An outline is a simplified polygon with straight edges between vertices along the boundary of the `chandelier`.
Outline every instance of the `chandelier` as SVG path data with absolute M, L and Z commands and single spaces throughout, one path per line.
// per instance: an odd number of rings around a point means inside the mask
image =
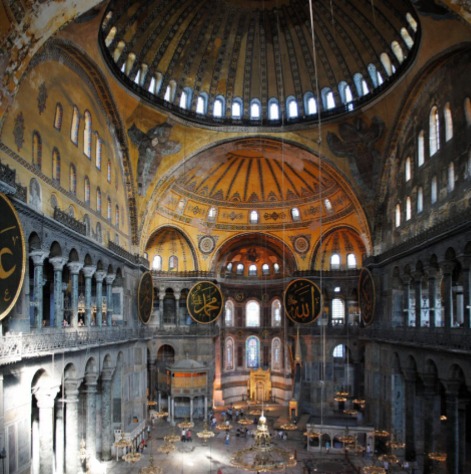
M 289 422 L 287 423 L 285 423 L 280 426 L 281 429 L 287 431 L 294 431 L 298 429 L 297 425 L 293 423 Z
M 320 434 L 321 433 L 310 430 L 308 430 L 302 434 L 305 434 L 303 435 L 310 439 L 315 439 L 320 437 Z
M 362 474 L 386 474 L 386 472 L 385 468 L 378 466 L 366 466 L 362 468 Z
M 190 429 L 194 427 L 194 423 L 191 421 L 186 420 L 177 424 L 178 427 L 182 429 Z
M 177 434 L 170 434 L 164 436 L 164 441 L 168 443 L 174 443 L 180 440 L 180 436 Z
M 123 460 L 128 463 L 135 463 L 141 460 L 141 454 L 132 450 L 132 451 L 128 453 L 123 456 L 122 457 Z
M 216 429 L 217 429 L 221 431 L 225 431 L 224 430 L 228 431 L 232 429 L 232 425 L 227 421 L 226 422 L 222 422 L 216 425 Z
M 155 415 L 157 417 L 161 419 L 164 418 L 168 416 L 168 412 L 163 410 L 158 411 Z
M 392 454 L 383 454 L 379 456 L 378 455 L 378 460 L 384 463 L 385 462 L 389 464 L 397 464 L 399 461 L 398 457 L 396 455 Z
M 374 432 L 374 436 L 378 438 L 386 438 L 390 436 L 390 433 L 388 431 L 384 430 L 375 430 Z
M 447 454 L 444 452 L 432 452 L 428 454 L 429 459 L 439 462 L 445 462 L 447 459 Z
M 272 472 L 283 471 L 287 468 L 295 466 L 297 462 L 293 453 L 278 447 L 272 444 L 270 435 L 266 423 L 266 419 L 262 412 L 258 422 L 257 429 L 255 435 L 255 441 L 252 447 L 243 449 L 236 452 L 230 461 L 232 465 L 245 471 L 268 472 Z
M 140 469 L 139 474 L 162 474 L 162 472 L 163 472 L 161 468 L 157 466 L 154 466 L 153 459 L 153 458 L 151 454 L 149 461 L 149 465 Z
M 203 430 L 196 433 L 198 437 L 198 438 L 202 439 L 205 443 L 211 438 L 215 436 L 215 433 L 207 428 L 207 424 L 205 421 L 204 425 Z
M 241 425 L 249 425 L 253 424 L 253 420 L 248 418 L 244 416 L 244 417 L 239 418 L 237 422 Z
M 158 447 L 158 451 L 164 454 L 168 454 L 167 455 L 171 452 L 175 451 L 176 448 L 174 444 L 166 441 L 165 440 L 164 444 Z

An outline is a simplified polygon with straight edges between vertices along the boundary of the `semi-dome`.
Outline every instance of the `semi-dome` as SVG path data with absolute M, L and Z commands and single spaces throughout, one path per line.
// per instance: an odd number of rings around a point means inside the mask
M 332 3 L 325 0 L 312 0 L 312 15 L 308 0 L 180 0 L 171 2 L 163 0 L 111 0 L 103 19 L 100 40 L 104 55 L 114 73 L 125 85 L 147 101 L 188 119 L 207 124 L 273 126 L 313 121 L 348 112 L 375 97 L 397 78 L 411 60 L 419 39 L 419 25 L 410 1 L 363 0 L 354 2 L 345 0 Z

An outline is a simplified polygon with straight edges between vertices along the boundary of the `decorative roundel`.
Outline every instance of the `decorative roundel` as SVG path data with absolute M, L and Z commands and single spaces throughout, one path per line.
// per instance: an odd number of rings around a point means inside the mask
M 223 309 L 223 296 L 221 291 L 217 285 L 209 281 L 202 281 L 195 284 L 189 291 L 187 299 L 187 309 L 192 319 L 201 324 L 208 324 L 213 322 L 218 319 Z
M 323 305 L 321 292 L 318 286 L 310 280 L 306 279 L 297 279 L 290 282 L 285 290 L 284 299 L 285 310 L 287 315 L 293 322 L 301 324 L 308 324 L 317 320 L 321 313 Z
M 145 272 L 141 277 L 139 284 L 138 291 L 138 311 L 139 317 L 142 323 L 146 324 L 149 322 L 153 309 L 153 301 L 154 297 L 152 276 L 150 272 Z
M 302 236 L 298 236 L 294 241 L 294 247 L 296 251 L 297 252 L 303 254 L 301 253 L 306 253 L 309 249 L 310 245 L 309 241 L 306 237 Z
M 213 237 L 209 236 L 205 236 L 200 239 L 199 244 L 199 250 L 203 253 L 207 254 L 210 253 L 214 250 L 215 246 L 215 242 Z
M 362 322 L 366 325 L 370 325 L 373 321 L 375 312 L 375 286 L 373 277 L 371 273 L 367 268 L 363 267 L 360 272 L 358 284 L 358 295 Z

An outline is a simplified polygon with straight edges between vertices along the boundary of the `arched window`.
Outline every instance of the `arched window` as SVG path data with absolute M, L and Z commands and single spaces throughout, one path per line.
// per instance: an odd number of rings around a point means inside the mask
M 110 223 L 112 218 L 111 213 L 112 215 L 112 208 L 111 199 L 108 195 L 107 200 L 107 219 Z
M 279 104 L 277 99 L 273 98 L 272 97 L 269 101 L 268 108 L 268 116 L 269 120 L 279 120 L 280 118 L 280 109 Z
M 345 345 L 341 344 L 340 344 L 336 346 L 335 346 L 333 350 L 332 355 L 334 359 L 339 359 L 344 360 L 346 355 L 346 349 Z
M 260 327 L 260 304 L 254 300 L 249 300 L 246 305 L 246 327 Z
M 272 356 L 271 367 L 275 370 L 281 370 L 282 366 L 281 342 L 279 338 L 274 338 L 272 341 Z
M 412 49 L 414 42 L 412 38 L 409 33 L 405 27 L 402 27 L 400 31 L 401 36 L 408 49 Z
M 234 343 L 233 339 L 229 337 L 229 338 L 226 339 L 225 346 L 225 369 L 228 370 L 233 370 L 234 368 Z
M 331 89 L 327 88 L 324 88 L 321 92 L 322 99 L 323 103 L 323 107 L 327 110 L 335 108 L 335 100 L 334 95 Z
M 416 32 L 418 27 L 417 23 L 413 16 L 409 13 L 406 14 L 406 19 L 408 23 L 414 32 Z
M 393 74 L 393 70 L 390 58 L 388 54 L 384 52 L 380 54 L 380 59 L 384 69 L 387 75 L 390 76 Z
M 253 120 L 260 120 L 261 118 L 261 105 L 259 100 L 257 99 L 252 99 L 251 103 L 250 104 L 250 119 Z
M 328 213 L 332 212 L 333 209 L 332 204 L 330 200 L 326 198 L 325 200 L 324 198 L 324 204 L 325 208 Z
M 77 185 L 77 178 L 75 165 L 71 164 L 69 170 L 69 190 L 72 194 L 76 195 Z
M 433 204 L 437 202 L 438 196 L 438 183 L 437 176 L 433 176 L 431 182 L 431 203 Z
M 452 192 L 454 190 L 455 186 L 455 174 L 454 163 L 452 162 L 450 162 L 448 166 L 448 177 L 447 188 L 448 192 Z
M 56 107 L 54 121 L 54 128 L 58 130 L 61 130 L 63 114 L 63 108 L 61 104 L 57 102 Z
M 73 112 L 72 119 L 70 137 L 72 142 L 76 145 L 78 145 L 78 138 L 80 119 L 80 115 L 77 107 L 75 105 L 73 108 Z
M 208 213 L 207 217 L 208 221 L 213 222 L 216 220 L 217 213 L 217 209 L 215 207 L 211 207 L 208 211 Z
M 393 41 L 391 44 L 391 48 L 399 63 L 402 63 L 404 60 L 404 54 L 402 49 L 400 45 L 397 41 Z
M 251 276 L 257 276 L 257 266 L 254 264 L 250 264 L 252 265 L 249 265 L 248 275 Z
M 254 210 L 253 209 L 250 213 L 250 223 L 253 224 L 257 224 L 259 221 L 259 215 L 258 211 Z
M 223 97 L 220 96 L 216 97 L 216 98 L 214 102 L 213 109 L 213 116 L 219 118 L 224 116 L 225 114 L 225 101 Z
M 117 30 L 117 29 L 114 25 L 109 31 L 105 39 L 105 44 L 107 48 L 109 48 L 115 37 Z M 109 20 L 107 17 L 104 22 L 103 23 L 103 28 L 105 25 L 105 21 L 106 21 L 107 24 L 111 18 L 110 16 Z
M 445 132 L 445 140 L 448 141 L 452 139 L 453 137 L 453 122 L 452 117 L 451 108 L 449 103 L 446 103 L 444 110 Z
M 410 196 L 407 196 L 406 201 L 406 221 L 410 220 L 411 219 L 411 215 L 412 209 L 411 200 Z
M 103 148 L 101 139 L 97 132 L 96 137 L 96 153 L 95 164 L 97 169 L 101 171 L 102 155 L 102 148 Z
M 225 305 L 224 321 L 226 327 L 233 327 L 234 325 L 234 304 L 232 300 L 226 300 Z
M 340 255 L 336 253 L 335 253 L 331 255 L 330 262 L 330 266 L 331 270 L 336 270 L 340 269 Z
M 357 73 L 353 76 L 354 81 L 357 91 L 358 96 L 361 97 L 368 94 L 369 93 L 369 89 L 367 84 L 365 80 L 362 75 L 363 74 Z
M 87 205 L 90 205 L 90 181 L 88 177 L 89 176 L 85 176 L 84 181 L 84 200 Z
M 266 276 L 270 274 L 270 266 L 266 263 L 265 262 L 262 266 L 262 275 Z
M 108 183 L 111 183 L 111 162 L 109 159 L 107 162 L 107 179 Z
M 178 269 L 178 257 L 174 255 L 173 255 L 169 257 L 169 270 L 172 271 L 177 271 Z
M 96 209 L 98 213 L 101 213 L 102 207 L 102 197 L 101 190 L 98 186 L 96 192 Z
M 180 107 L 184 109 L 190 109 L 191 105 L 192 97 L 192 89 L 187 87 L 183 89 L 183 90 L 180 97 Z
M 275 262 L 273 266 L 275 274 L 279 274 L 280 272 L 280 266 L 279 264 Z
M 401 209 L 400 204 L 397 204 L 395 208 L 395 226 L 396 228 L 400 226 L 401 224 Z
M 247 368 L 253 368 L 251 369 L 259 368 L 260 362 L 260 342 L 258 338 L 254 336 L 249 336 L 246 341 L 246 364 Z
M 41 169 L 42 163 L 42 142 L 40 134 L 36 131 L 34 131 L 32 137 L 32 161 L 33 165 L 39 169 Z
M 89 159 L 91 156 L 92 134 L 92 121 L 90 112 L 87 110 L 84 114 L 84 129 L 83 140 L 84 138 L 83 149 L 84 153 Z
M 419 187 L 417 191 L 417 213 L 421 213 L 423 210 L 423 188 L 421 187 Z
M 52 177 L 56 182 L 60 183 L 61 165 L 61 160 L 59 151 L 55 147 L 52 152 Z
M 292 220 L 297 222 L 298 221 L 300 220 L 300 212 L 298 208 L 296 207 L 295 207 L 291 209 L 291 214 Z
M 238 263 L 240 264 L 237 264 L 236 269 L 236 274 L 239 275 L 243 275 L 244 271 L 244 265 L 242 263 Z
M 439 150 L 440 146 L 440 126 L 438 110 L 437 106 L 433 106 L 430 112 L 429 123 L 429 147 L 431 156 L 435 154 Z
M 377 69 L 375 65 L 371 63 L 369 64 L 368 65 L 368 72 L 371 80 L 374 86 L 374 87 L 378 87 L 380 84 L 378 80 L 379 78 Z
M 425 131 L 421 130 L 418 135 L 417 148 L 417 164 L 419 167 L 423 165 L 425 161 L 425 147 L 424 132 Z
M 271 305 L 271 319 L 272 327 L 280 327 L 282 322 L 282 316 L 281 309 L 282 311 L 281 301 L 277 298 L 275 299 L 274 299 Z
M 120 210 L 118 205 L 115 205 L 115 225 L 118 229 L 120 225 Z
M 162 269 L 162 257 L 159 255 L 155 255 L 153 258 L 152 265 L 152 269 L 156 271 L 161 271 Z
M 317 102 L 312 92 L 307 92 L 304 96 L 304 107 L 307 115 L 313 115 L 317 114 Z
M 232 102 L 231 112 L 233 120 L 234 119 L 238 119 L 242 118 L 243 111 L 242 102 L 240 98 L 234 98 Z
M 405 161 L 405 181 L 407 182 L 411 180 L 412 174 L 412 165 L 411 158 L 409 157 L 407 157 Z
M 357 262 L 355 254 L 351 253 L 350 253 L 348 254 L 347 255 L 347 268 L 349 269 L 353 269 L 357 268 Z
M 233 266 L 232 262 L 230 262 L 226 265 L 226 269 L 228 273 L 231 273 L 233 268 Z
M 337 325 L 341 325 L 345 324 L 345 303 L 342 299 L 338 298 L 334 298 L 333 300 L 332 298 L 332 323 L 334 326 Z
M 296 100 L 294 97 L 288 97 L 286 104 L 287 111 L 287 115 L 289 119 L 298 117 L 298 108 Z
M 167 86 L 164 96 L 164 100 L 168 102 L 174 102 L 175 98 L 176 90 L 176 84 L 175 80 L 170 80 Z
M 205 115 L 207 112 L 208 96 L 205 92 L 201 92 L 198 97 L 197 99 L 196 108 L 196 113 L 198 114 Z

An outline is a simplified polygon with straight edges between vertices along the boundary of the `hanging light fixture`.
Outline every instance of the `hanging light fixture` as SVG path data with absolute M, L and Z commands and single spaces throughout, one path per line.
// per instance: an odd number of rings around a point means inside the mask
M 208 442 L 207 441 L 215 436 L 215 433 L 212 431 L 208 429 L 206 421 L 205 420 L 203 430 L 196 433 L 197 437 L 203 440 L 204 443 Z
M 274 472 L 283 471 L 290 467 L 294 467 L 297 463 L 294 454 L 291 452 L 276 446 L 272 443 L 269 431 L 266 423 L 266 419 L 262 411 L 257 427 L 254 446 L 240 450 L 236 452 L 230 461 L 232 465 L 245 471 L 254 471 L 258 473 L 265 472 Z
M 194 427 L 194 423 L 190 421 L 186 420 L 184 421 L 180 422 L 176 425 L 180 428 L 183 429 L 190 429 Z
M 128 453 L 123 456 L 122 457 L 123 460 L 128 463 L 132 464 L 137 462 L 140 461 L 141 458 L 141 454 L 137 452 L 133 449 Z
M 150 445 L 150 450 L 149 465 L 144 467 L 139 470 L 139 474 L 162 474 L 162 471 L 163 472 L 161 468 L 157 466 L 154 466 L 154 461 L 152 453 L 152 445 Z
M 164 444 L 158 447 L 158 451 L 164 454 L 168 454 L 176 450 L 176 448 L 174 444 L 166 441 Z
M 380 466 L 366 466 L 362 468 L 362 474 L 386 474 L 386 469 Z

